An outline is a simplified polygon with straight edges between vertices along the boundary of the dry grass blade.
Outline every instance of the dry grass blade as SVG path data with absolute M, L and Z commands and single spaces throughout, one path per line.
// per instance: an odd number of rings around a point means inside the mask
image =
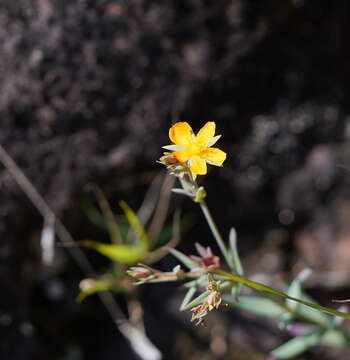
M 139 356 L 142 360 L 161 360 L 162 356 L 160 352 L 151 342 L 144 333 L 135 327 L 127 320 L 110 292 L 99 292 L 98 295 L 115 324 L 118 329 L 128 340 L 132 348 Z M 55 219 L 55 231 L 58 238 L 64 243 L 71 244 L 75 242 L 73 237 L 64 225 L 51 209 L 44 199 L 7 152 L 0 144 L 0 160 L 11 175 L 36 208 L 45 219 L 50 218 Z M 68 246 L 67 250 L 87 277 L 95 277 L 96 274 L 91 264 L 79 247 L 72 247 Z

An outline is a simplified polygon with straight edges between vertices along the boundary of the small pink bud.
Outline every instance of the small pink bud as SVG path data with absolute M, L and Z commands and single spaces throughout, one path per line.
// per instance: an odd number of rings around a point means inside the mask
M 173 153 L 164 153 L 164 157 L 163 155 L 159 160 L 159 162 L 160 162 L 167 166 L 177 164 L 178 162 L 176 158 L 171 154 Z
M 128 270 L 126 272 L 132 277 L 136 279 L 143 279 L 148 277 L 151 275 L 151 271 L 149 269 L 141 267 L 137 266 L 139 267 L 132 267 Z

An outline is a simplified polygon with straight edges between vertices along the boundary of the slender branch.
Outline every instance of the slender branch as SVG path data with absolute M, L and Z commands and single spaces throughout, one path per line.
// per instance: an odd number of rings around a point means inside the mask
M 228 252 L 223 239 L 220 233 L 212 215 L 204 199 L 199 202 L 202 211 L 208 224 L 213 235 L 227 263 L 232 270 L 236 270 L 234 265 L 229 257 Z M 190 169 L 188 167 L 187 172 L 188 178 L 193 187 L 194 191 L 197 192 L 199 188 L 195 178 Z M 180 178 L 180 182 L 184 189 L 186 188 L 184 180 Z
M 0 144 L 0 160 L 19 186 L 28 197 L 35 207 L 45 219 L 54 219 L 54 228 L 58 238 L 64 243 L 70 244 L 74 243 L 74 239 L 60 219 L 58 218 L 38 191 L 25 175 L 8 153 Z M 160 352 L 140 330 L 135 327 L 127 320 L 110 292 L 106 291 L 97 293 L 103 304 L 119 330 L 129 341 L 132 348 L 143 360 L 159 360 L 163 357 Z M 67 250 L 87 277 L 96 277 L 96 274 L 91 264 L 79 247 L 67 247 Z
M 223 254 L 228 265 L 231 267 L 232 263 L 228 255 L 228 253 L 222 237 L 211 214 L 209 209 L 205 201 L 203 200 L 200 202 L 200 206 L 203 213 L 209 226 L 214 237 L 222 253 Z
M 173 176 L 167 175 L 163 183 L 160 191 L 158 203 L 156 208 L 151 222 L 147 230 L 148 236 L 152 244 L 156 241 L 162 229 L 167 216 L 171 195 L 171 189 L 175 183 L 175 179 Z
M 278 296 L 298 303 L 309 307 L 314 309 L 331 315 L 335 315 L 346 319 L 350 319 L 350 313 L 340 311 L 323 306 L 304 300 L 296 298 L 268 286 L 248 279 L 219 269 L 211 269 L 210 272 L 214 274 L 220 275 L 224 277 L 228 280 L 233 282 L 242 284 L 265 294 L 270 294 Z

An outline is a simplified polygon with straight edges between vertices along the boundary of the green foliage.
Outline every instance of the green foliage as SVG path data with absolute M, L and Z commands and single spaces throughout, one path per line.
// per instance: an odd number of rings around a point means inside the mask
M 349 335 L 343 331 L 338 329 L 330 329 L 325 332 L 322 337 L 320 341 L 320 344 L 330 346 L 340 347 L 349 346 L 350 342 Z
M 85 246 L 95 250 L 120 264 L 133 265 L 144 260 L 145 264 L 140 263 L 130 268 L 126 272 L 135 279 L 137 284 L 169 281 L 188 280 L 184 285 L 187 289 L 179 310 L 192 310 L 192 321 L 196 321 L 196 325 L 202 324 L 209 311 L 219 308 L 222 301 L 238 309 L 257 315 L 279 320 L 281 327 L 288 331 L 293 328 L 297 335 L 271 352 L 274 359 L 292 359 L 317 345 L 324 345 L 341 347 L 349 345 L 349 335 L 340 326 L 343 319 L 350 319 L 350 313 L 344 312 L 320 305 L 308 296 L 302 286 L 310 274 L 310 270 L 304 270 L 287 286 L 284 292 L 246 278 L 237 247 L 237 235 L 234 228 L 230 230 L 228 247 L 224 242 L 205 201 L 206 193 L 205 189 L 197 185 L 195 176 L 190 172 L 186 166 L 181 165 L 181 173 L 173 172 L 179 179 L 183 189 L 171 189 L 176 193 L 187 196 L 199 203 L 211 231 L 231 272 L 220 269 L 220 258 L 208 248 L 196 243 L 196 247 L 200 256 L 196 262 L 189 256 L 173 248 L 168 250 L 179 262 L 190 270 L 186 272 L 179 264 L 171 271 L 165 272 L 149 267 L 147 263 L 156 251 L 150 253 L 151 244 L 144 227 L 134 211 L 122 200 L 120 204 L 132 233 L 122 230 L 102 194 L 97 191 L 100 206 L 104 217 L 102 221 L 100 212 L 90 209 L 90 216 L 96 223 L 103 224 L 110 234 L 113 244 L 104 244 L 88 240 L 81 243 Z M 92 281 L 88 287 L 82 288 L 80 299 L 99 291 L 104 291 L 111 287 L 111 281 L 103 280 Z M 243 285 L 259 292 L 262 296 L 255 296 L 239 295 Z M 222 292 L 227 288 L 231 289 L 230 295 Z M 166 148 L 170 150 L 176 150 L 173 145 Z M 173 238 L 180 238 L 179 232 Z M 309 333 L 299 333 L 306 329 Z M 157 236 L 159 244 L 161 236 Z M 300 322 L 303 326 L 298 329 Z M 199 295 L 195 297 L 197 291 Z
M 86 279 L 81 282 L 81 290 L 78 297 L 78 301 L 82 301 L 87 297 L 92 295 L 98 292 L 110 290 L 112 286 L 111 281 L 107 280 L 100 280 Z M 86 285 L 84 287 L 84 281 Z
M 320 342 L 321 337 L 319 333 L 312 333 L 302 336 L 296 337 L 290 340 L 274 350 L 271 354 L 277 359 L 290 359 L 295 357 L 310 349 L 312 347 L 316 345 Z
M 237 236 L 236 232 L 234 228 L 231 228 L 229 235 L 229 247 L 227 251 L 228 252 L 228 256 L 230 268 L 234 271 L 237 275 L 242 276 L 244 275 L 244 272 L 242 264 L 240 259 L 239 254 L 237 247 Z M 239 295 L 242 285 L 238 283 L 236 285 L 232 287 L 232 294 L 237 300 L 239 296 Z
M 136 236 L 136 242 L 139 247 L 145 251 L 149 249 L 150 245 L 150 243 L 148 237 L 144 228 L 140 222 L 135 212 L 129 207 L 125 201 L 120 201 L 119 204 L 121 208 L 122 208 L 127 219 L 131 227 L 134 231 Z
M 282 315 L 286 313 L 286 310 L 271 299 L 253 296 L 240 296 L 239 301 L 236 300 L 236 298 L 229 295 L 224 295 L 223 300 L 230 305 L 239 309 L 253 313 L 260 316 L 281 319 Z
M 106 205 L 104 205 L 104 210 L 106 225 L 112 240 L 116 240 L 124 243 L 120 244 L 106 244 L 90 240 L 81 241 L 81 245 L 91 248 L 114 261 L 116 261 L 130 265 L 134 264 L 142 260 L 147 255 L 149 247 L 149 240 L 145 230 L 134 211 L 123 201 L 120 201 L 120 205 L 130 226 L 134 231 L 135 234 L 134 239 L 134 244 L 126 244 L 126 239 L 121 237 L 118 225 L 113 214 L 110 213 Z M 96 217 L 96 212 L 93 213 Z
M 190 309 L 202 303 L 207 297 L 210 293 L 210 291 L 205 291 L 193 300 L 186 305 L 185 308 L 186 309 Z
M 275 359 L 292 359 L 306 351 L 317 345 L 323 345 L 341 347 L 345 346 L 349 346 L 349 340 L 345 334 L 339 330 L 332 329 L 324 331 L 315 330 L 306 335 L 300 336 L 293 338 L 277 348 L 271 353 Z
M 179 251 L 175 249 L 170 248 L 169 251 L 174 257 L 175 257 L 182 263 L 187 267 L 190 269 L 193 269 L 198 268 L 198 264 L 191 259 L 191 258 Z
M 330 326 L 331 321 L 332 317 L 323 312 L 316 309 L 305 306 L 298 306 L 296 310 L 298 316 L 303 319 L 311 323 L 317 324 L 321 327 L 326 328 Z M 308 296 L 303 292 L 302 291 L 301 299 L 310 303 L 317 304 L 317 302 L 313 299 Z
M 294 301 L 298 303 L 320 311 L 333 315 L 345 318 L 350 320 L 350 313 L 341 312 L 327 307 L 322 306 L 303 300 L 292 297 L 280 291 L 274 289 L 265 285 L 249 280 L 243 277 L 240 277 L 222 270 L 214 269 L 212 272 L 232 281 L 240 283 L 258 291 L 269 294 L 274 295 L 290 300 Z
M 82 245 L 93 249 L 112 260 L 121 262 L 125 264 L 134 264 L 142 260 L 146 253 L 143 249 L 137 248 L 131 245 L 122 245 L 106 244 L 89 240 L 86 240 L 81 242 Z
M 195 294 L 197 289 L 193 286 L 194 287 L 190 287 L 187 292 L 180 307 L 180 311 L 186 310 L 188 305 Z

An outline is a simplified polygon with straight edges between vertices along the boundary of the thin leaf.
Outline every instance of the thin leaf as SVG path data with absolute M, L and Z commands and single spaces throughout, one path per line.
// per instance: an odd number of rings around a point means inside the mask
M 319 343 L 321 338 L 319 333 L 313 333 L 302 336 L 296 337 L 290 340 L 274 350 L 271 354 L 274 358 L 279 359 L 289 359 L 294 358 L 299 355 L 311 348 Z
M 303 284 L 311 274 L 311 270 L 307 268 L 299 273 L 291 283 L 287 289 L 286 294 L 295 298 L 302 298 L 303 291 L 302 286 Z M 293 311 L 287 313 L 283 316 L 279 325 L 281 329 L 286 329 L 290 323 L 297 313 L 300 306 L 302 305 L 291 300 L 287 299 L 286 302 L 287 306 Z
M 195 280 L 193 280 L 186 282 L 183 286 L 187 288 L 189 288 L 194 287 L 198 285 L 198 282 L 196 278 Z
M 230 244 L 229 252 L 230 256 L 232 259 L 232 264 L 234 269 L 237 273 L 239 276 L 243 276 L 244 272 L 242 264 L 240 260 L 240 259 L 237 247 L 237 235 L 236 231 L 233 227 L 230 229 L 229 240 L 229 246 Z
M 233 306 L 242 310 L 250 312 L 260 316 L 269 317 L 280 319 L 283 314 L 286 314 L 286 311 L 273 301 L 271 299 L 253 296 L 240 296 L 239 301 L 234 300 L 237 298 L 227 295 L 223 295 L 223 300 L 229 304 Z
M 90 296 L 98 292 L 105 291 L 109 290 L 111 288 L 111 284 L 110 281 L 106 280 L 98 280 L 86 279 L 81 282 L 83 285 L 84 281 L 91 281 L 91 285 L 87 286 L 84 289 L 84 286 L 80 286 L 83 287 L 78 296 L 78 300 L 79 302 L 83 301 L 86 297 Z
M 244 275 L 243 267 L 241 262 L 240 259 L 237 247 L 237 234 L 234 228 L 233 227 L 230 229 L 229 240 L 228 259 L 230 260 L 230 264 L 231 269 L 237 273 L 237 275 L 242 276 Z M 237 284 L 237 286 L 233 287 L 232 288 L 232 294 L 236 299 L 237 297 L 238 299 L 242 284 Z
M 333 329 L 329 329 L 331 330 L 326 331 L 322 337 L 320 344 L 329 346 L 342 347 L 349 346 L 350 342 L 348 337 L 345 333 L 340 330 Z
M 297 316 L 299 316 L 306 319 L 311 322 L 318 324 L 322 327 L 326 328 L 330 327 L 331 317 L 323 312 L 320 311 L 306 306 L 299 306 L 296 310 Z M 309 302 L 318 305 L 316 301 L 307 295 L 306 294 L 302 294 L 301 299 Z
M 341 312 L 330 308 L 311 303 L 307 301 L 295 298 L 288 295 L 282 292 L 257 282 L 229 273 L 220 269 L 212 269 L 211 272 L 222 276 L 234 282 L 240 283 L 261 292 L 270 294 L 278 296 L 287 299 L 292 300 L 309 307 L 318 310 L 322 311 L 329 314 L 339 316 L 350 320 L 350 313 Z
M 305 268 L 307 269 L 302 270 L 291 283 L 287 291 L 287 295 L 297 298 L 301 298 L 302 296 L 303 291 L 302 286 L 303 284 L 311 274 L 311 270 L 309 268 Z M 299 304 L 293 301 L 289 300 L 286 301 L 290 309 L 294 310 L 298 308 Z
M 132 246 L 128 245 L 122 245 L 106 244 L 89 240 L 86 240 L 79 243 L 86 247 L 91 248 L 95 250 L 101 254 L 115 261 L 119 261 L 126 264 L 134 264 L 142 260 L 146 253 L 144 250 L 136 248 Z
M 190 269 L 193 269 L 198 268 L 198 264 L 195 262 L 190 258 L 188 256 L 177 250 L 170 247 L 169 252 L 181 262 L 187 267 Z
M 122 208 L 127 219 L 130 225 L 134 230 L 136 234 L 136 239 L 143 250 L 145 250 L 149 249 L 149 240 L 148 238 L 145 230 L 134 211 L 130 208 L 126 202 L 120 200 L 119 204 L 121 208 Z
M 207 298 L 210 293 L 210 291 L 206 291 L 200 295 L 192 301 L 186 305 L 185 310 L 188 310 L 194 307 L 203 303 L 206 298 Z
M 186 309 L 186 307 L 193 297 L 197 290 L 196 287 L 190 287 L 187 292 L 180 307 L 180 311 L 182 311 Z

